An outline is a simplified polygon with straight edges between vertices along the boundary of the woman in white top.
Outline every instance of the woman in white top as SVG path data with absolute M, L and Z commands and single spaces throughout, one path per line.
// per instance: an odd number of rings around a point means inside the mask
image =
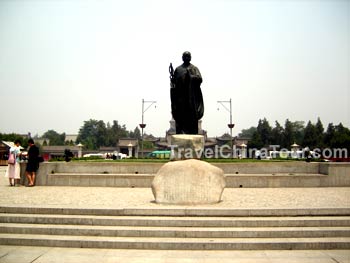
M 9 155 L 10 153 L 14 154 L 16 160 L 14 164 L 8 164 L 7 171 L 6 169 L 5 177 L 8 177 L 9 179 L 10 186 L 15 186 L 16 180 L 18 180 L 19 182 L 20 176 L 20 163 L 19 165 L 20 157 L 20 141 L 16 139 L 14 143 L 15 145 L 9 149 Z

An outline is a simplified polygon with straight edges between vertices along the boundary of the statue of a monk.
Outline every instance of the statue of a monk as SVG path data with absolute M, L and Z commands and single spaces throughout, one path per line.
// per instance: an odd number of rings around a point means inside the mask
M 198 134 L 198 122 L 202 117 L 204 113 L 204 105 L 200 86 L 202 82 L 202 78 L 199 69 L 190 63 L 191 59 L 191 53 L 187 51 L 182 55 L 183 64 L 177 67 L 174 73 L 170 64 L 171 84 L 171 103 L 172 115 L 176 124 L 176 134 Z

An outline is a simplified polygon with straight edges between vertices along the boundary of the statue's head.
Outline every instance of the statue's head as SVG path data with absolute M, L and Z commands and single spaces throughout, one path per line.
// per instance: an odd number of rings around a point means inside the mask
M 182 59 L 185 64 L 189 64 L 191 60 L 191 53 L 187 51 L 185 51 L 182 56 Z

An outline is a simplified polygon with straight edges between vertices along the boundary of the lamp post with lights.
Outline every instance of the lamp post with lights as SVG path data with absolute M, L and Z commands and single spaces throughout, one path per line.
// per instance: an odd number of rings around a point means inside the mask
M 216 102 L 222 105 L 224 109 L 228 111 L 230 115 L 230 121 L 228 125 L 227 125 L 230 129 L 231 145 L 231 156 L 233 159 L 233 144 L 232 129 L 234 128 L 235 124 L 232 123 L 232 101 L 230 97 L 230 100 L 226 101 L 218 101 Z M 229 104 L 229 108 L 224 104 L 230 103 Z
M 142 159 L 144 156 L 143 147 L 144 135 L 144 131 L 143 131 L 146 126 L 146 124 L 144 122 L 144 114 L 152 105 L 156 103 L 156 101 L 145 101 L 143 98 L 142 100 L 142 121 L 139 125 L 141 129 L 141 143 Z M 148 107 L 145 108 L 145 104 L 149 104 Z

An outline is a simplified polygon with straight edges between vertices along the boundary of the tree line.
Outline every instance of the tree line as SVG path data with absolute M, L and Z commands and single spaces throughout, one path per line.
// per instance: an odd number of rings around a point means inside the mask
M 252 127 L 248 129 L 243 129 L 239 136 L 240 137 L 244 137 L 251 138 L 247 146 L 251 148 L 259 148 L 266 147 L 270 145 L 280 145 L 281 148 L 290 148 L 292 144 L 296 143 L 303 147 L 309 147 L 310 149 L 319 148 L 321 149 L 326 148 L 345 148 L 350 149 L 350 130 L 341 123 L 335 125 L 330 122 L 325 130 L 324 127 L 319 117 L 316 123 L 308 121 L 306 125 L 303 121 L 291 121 L 287 119 L 283 126 L 276 120 L 273 128 L 265 117 L 264 119 L 259 119 L 257 127 Z
M 308 121 L 306 126 L 304 121 L 290 121 L 288 118 L 282 126 L 277 120 L 272 128 L 268 120 L 265 118 L 258 121 L 258 125 L 242 130 L 238 137 L 243 137 L 249 139 L 248 147 L 253 148 L 259 148 L 266 147 L 270 145 L 280 145 L 281 148 L 289 148 L 294 142 L 303 147 L 316 148 L 346 148 L 350 151 L 350 130 L 341 123 L 335 125 L 330 122 L 325 130 L 319 117 L 316 123 Z M 120 138 L 130 138 L 141 139 L 141 133 L 138 127 L 133 130 L 127 130 L 126 125 L 120 125 L 115 119 L 112 123 L 91 119 L 84 122 L 79 131 L 76 142 L 67 142 L 65 133 L 58 133 L 53 130 L 49 130 L 43 134 L 40 138 L 45 138 L 49 140 L 46 144 L 44 140 L 44 145 L 73 145 L 78 143 L 82 143 L 86 149 L 93 150 L 97 150 L 101 147 L 114 147 Z M 7 134 L 0 133 L 0 140 L 7 141 L 13 141 L 21 137 L 15 133 Z M 27 147 L 27 141 L 22 139 L 22 146 Z
M 96 120 L 90 119 L 89 121 L 85 121 L 83 126 L 80 128 L 77 139 L 76 141 L 83 144 L 85 148 L 95 150 L 99 149 L 102 146 L 111 147 L 115 146 L 120 138 L 126 138 L 124 137 L 130 138 L 141 139 L 141 134 L 139 128 L 137 127 L 132 131 L 128 131 L 125 125 L 120 125 L 115 119 L 111 125 L 108 121 L 106 125 L 102 120 Z
M 101 146 L 108 147 L 115 147 L 119 139 L 124 137 L 130 138 L 141 139 L 141 133 L 138 127 L 133 130 L 128 131 L 125 125 L 121 125 L 115 120 L 111 123 L 98 120 L 91 119 L 84 122 L 83 126 L 79 130 L 78 136 L 76 141 L 66 141 L 66 133 L 59 133 L 54 130 L 49 130 L 41 136 L 34 136 L 34 140 L 36 139 L 47 139 L 47 141 L 44 140 L 43 146 L 51 145 L 55 146 L 70 145 L 75 145 L 78 143 L 82 143 L 86 149 L 93 150 L 98 150 Z M 0 141 L 14 141 L 19 138 L 22 142 L 22 146 L 27 147 L 27 140 L 23 140 L 23 136 L 14 133 L 8 134 L 4 134 L 0 133 Z
M 132 131 L 128 131 L 125 125 L 121 125 L 115 120 L 111 123 L 98 120 L 91 119 L 84 122 L 83 126 L 79 130 L 77 138 L 75 142 L 71 142 L 65 141 L 66 135 L 65 133 L 60 134 L 53 130 L 50 130 L 43 134 L 42 138 L 47 138 L 49 141 L 49 145 L 63 145 L 80 143 L 84 145 L 84 148 L 91 150 L 97 150 L 101 147 L 115 147 L 119 139 L 124 137 L 130 138 L 141 139 L 141 134 L 139 128 L 137 127 Z
M 15 133 L 6 134 L 4 133 L 0 133 L 0 141 L 6 141 L 13 142 L 18 139 L 19 140 L 21 141 L 21 146 L 25 148 L 29 147 L 28 146 L 27 140 L 24 140 L 23 137 Z

